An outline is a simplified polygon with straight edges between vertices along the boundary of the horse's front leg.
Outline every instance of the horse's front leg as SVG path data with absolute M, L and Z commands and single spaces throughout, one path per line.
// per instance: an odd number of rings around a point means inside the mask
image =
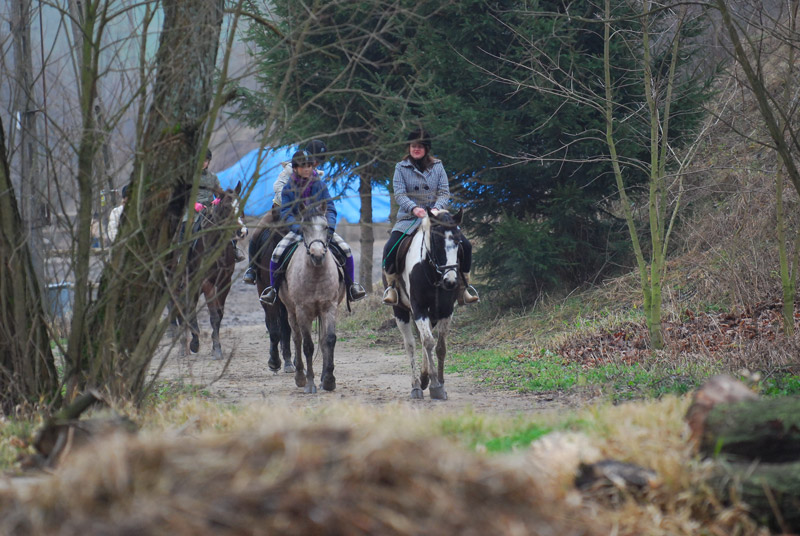
M 395 307 L 393 308 L 396 323 L 403 337 L 404 347 L 408 359 L 410 363 L 412 384 L 411 399 L 423 399 L 423 388 L 420 383 L 415 356 L 415 341 L 409 312 L 403 308 Z
M 313 364 L 314 344 L 311 329 L 311 323 L 310 319 L 305 319 L 300 322 L 299 336 L 302 340 L 302 348 L 306 363 L 306 372 L 305 377 L 307 381 L 304 391 L 307 394 L 315 394 L 317 391 L 314 378 Z M 297 357 L 298 356 L 297 362 L 301 361 L 298 347 Z
M 284 366 L 284 373 L 290 373 L 295 372 L 296 366 L 292 359 L 291 347 L 290 343 L 292 331 L 288 321 L 288 317 L 286 309 L 282 304 L 278 304 L 276 307 L 278 311 L 278 318 L 280 334 L 280 344 L 281 354 L 283 358 Z M 299 354 L 295 352 L 295 360 L 299 359 Z
M 415 321 L 420 337 L 423 348 L 423 374 L 422 383 L 426 383 L 424 376 L 430 376 L 430 394 L 431 398 L 445 400 L 447 399 L 447 395 L 437 373 L 437 368 L 434 364 L 433 358 L 436 341 L 433 334 L 431 326 L 430 319 L 426 317 L 421 317 Z
M 334 351 L 337 338 L 335 330 L 336 309 L 332 308 L 324 313 L 320 317 L 320 339 L 319 343 L 322 348 L 323 361 L 321 379 L 321 387 L 328 391 L 333 391 L 336 387 L 336 381 L 333 373 L 334 369 Z
M 294 343 L 295 351 L 295 363 L 296 367 L 295 374 L 295 382 L 297 387 L 305 387 L 307 382 L 306 376 L 304 370 L 304 366 L 302 358 L 302 335 L 298 325 L 296 315 L 292 312 L 288 312 L 288 320 L 290 327 L 292 342 Z
M 439 321 L 437 326 L 438 336 L 436 347 L 435 349 L 438 363 L 438 378 L 443 387 L 445 382 L 444 377 L 444 366 L 447 350 L 446 338 L 449 332 L 450 318 L 446 318 Z

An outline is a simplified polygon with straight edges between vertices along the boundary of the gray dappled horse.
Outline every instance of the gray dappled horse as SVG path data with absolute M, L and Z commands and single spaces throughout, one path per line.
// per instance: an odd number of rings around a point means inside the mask
M 338 305 L 345 298 L 345 286 L 339 275 L 338 266 L 330 250 L 326 216 L 317 210 L 309 209 L 300 214 L 302 241 L 290 259 L 284 281 L 279 292 L 279 297 L 286 307 L 295 347 L 295 382 L 298 387 L 305 387 L 304 393 L 316 393 L 313 368 L 314 343 L 312 337 L 312 322 L 318 318 L 319 342 L 323 359 L 320 386 L 327 391 L 335 390 L 334 363 L 334 349 L 336 341 L 336 318 Z M 301 348 L 306 360 L 306 371 L 304 374 Z
M 444 386 L 444 363 L 446 355 L 446 340 L 459 288 L 460 261 L 459 250 L 463 235 L 460 230 L 461 210 L 454 216 L 443 210 L 434 214 L 429 210 L 412 238 L 403 260 L 398 253 L 399 278 L 398 283 L 398 305 L 392 307 L 396 323 L 403 337 L 405 350 L 411 365 L 412 386 L 411 399 L 423 399 L 423 391 L 430 384 L 430 398 L 446 400 L 447 396 Z M 422 371 L 418 376 L 412 320 L 417 329 L 423 348 Z M 434 347 L 439 366 L 434 366 Z M 439 332 L 434 339 L 434 330 Z
M 244 238 L 248 232 L 239 214 L 239 195 L 242 183 L 238 183 L 235 189 L 228 189 L 223 192 L 217 203 L 205 208 L 196 215 L 198 221 L 192 233 L 193 240 L 188 251 L 185 277 L 190 281 L 202 270 L 206 270 L 199 289 L 184 295 L 187 301 L 184 305 L 189 317 L 188 328 L 191 334 L 191 341 L 183 329 L 183 355 L 199 351 L 199 329 L 196 316 L 196 308 L 200 290 L 205 295 L 212 331 L 212 356 L 215 361 L 223 358 L 219 334 L 221 322 L 224 315 L 225 302 L 230 289 L 232 277 L 236 263 L 234 247 L 231 241 L 233 233 L 239 238 Z M 239 223 L 232 233 L 232 221 Z M 208 256 L 217 254 L 216 260 Z M 181 314 L 176 317 L 181 321 Z

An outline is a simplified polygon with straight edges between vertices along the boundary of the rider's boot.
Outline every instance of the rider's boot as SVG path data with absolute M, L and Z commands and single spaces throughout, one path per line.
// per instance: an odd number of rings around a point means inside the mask
M 248 246 L 248 251 L 249 265 L 243 276 L 243 282 L 247 284 L 254 285 L 256 284 L 257 274 L 253 261 L 258 253 L 258 244 L 259 240 L 256 238 L 261 235 L 256 232 L 251 239 Z
M 463 285 L 459 289 L 459 293 L 457 299 L 459 305 L 470 304 L 480 301 L 479 295 L 474 287 L 469 284 L 469 272 L 462 272 Z
M 354 281 L 354 262 L 352 256 L 348 256 L 345 261 L 344 272 L 345 278 L 345 282 L 350 301 L 358 301 L 366 297 L 366 290 L 358 283 Z
M 398 277 L 396 273 L 389 273 L 384 270 L 384 275 L 386 279 L 387 283 L 387 287 L 384 292 L 382 302 L 384 304 L 393 306 L 398 304 L 398 296 L 396 288 L 396 284 Z
M 264 289 L 259 299 L 263 303 L 267 305 L 274 305 L 277 300 L 277 285 L 275 279 L 275 273 L 279 267 L 279 263 L 270 260 L 270 286 Z

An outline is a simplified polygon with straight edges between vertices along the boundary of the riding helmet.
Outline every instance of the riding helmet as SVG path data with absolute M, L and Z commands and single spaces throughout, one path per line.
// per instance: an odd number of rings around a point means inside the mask
M 206 160 L 209 161 L 212 159 L 212 151 L 209 149 L 207 149 L 206 154 Z
M 310 152 L 306 150 L 302 150 L 294 153 L 292 157 L 292 167 L 297 167 L 302 164 L 310 162 L 312 163 L 315 162 L 315 158 Z
M 407 140 L 409 144 L 414 143 L 418 143 L 424 146 L 429 153 L 431 149 L 431 137 L 429 133 L 421 127 L 419 127 L 409 133 Z
M 325 161 L 326 156 L 327 148 L 324 142 L 318 139 L 314 139 L 305 146 L 305 151 L 313 156 L 317 162 L 321 163 Z

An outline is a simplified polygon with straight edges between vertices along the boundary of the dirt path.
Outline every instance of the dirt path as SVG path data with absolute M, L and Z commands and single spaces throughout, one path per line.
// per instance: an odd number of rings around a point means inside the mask
M 335 372 L 337 387 L 334 392 L 319 391 L 317 395 L 305 395 L 302 389 L 295 386 L 293 374 L 273 373 L 267 367 L 268 337 L 264 326 L 263 311 L 258 303 L 255 288 L 244 284 L 237 273 L 227 304 L 221 332 L 221 340 L 225 354 L 234 353 L 227 371 L 218 380 L 225 361 L 212 361 L 211 356 L 210 328 L 205 307 L 201 311 L 199 321 L 202 333 L 199 354 L 179 358 L 177 348 L 171 350 L 162 374 L 163 379 L 180 380 L 188 384 L 204 386 L 211 395 L 229 403 L 238 404 L 260 402 L 298 405 L 305 407 L 323 404 L 333 399 L 350 401 L 371 405 L 396 404 L 412 404 L 420 409 L 465 410 L 510 414 L 533 412 L 574 406 L 574 402 L 555 394 L 522 395 L 484 387 L 471 377 L 457 374 L 446 375 L 447 401 L 432 401 L 426 391 L 424 401 L 412 401 L 409 396 L 411 388 L 410 367 L 402 348 L 402 339 L 397 331 L 395 348 L 378 346 L 347 338 L 347 334 L 340 331 L 335 351 Z M 318 382 L 321 369 L 321 355 L 316 355 L 314 364 Z M 389 309 L 377 306 L 387 319 L 392 318 Z M 169 341 L 165 340 L 161 356 L 169 350 Z M 339 314 L 346 314 L 342 305 Z

